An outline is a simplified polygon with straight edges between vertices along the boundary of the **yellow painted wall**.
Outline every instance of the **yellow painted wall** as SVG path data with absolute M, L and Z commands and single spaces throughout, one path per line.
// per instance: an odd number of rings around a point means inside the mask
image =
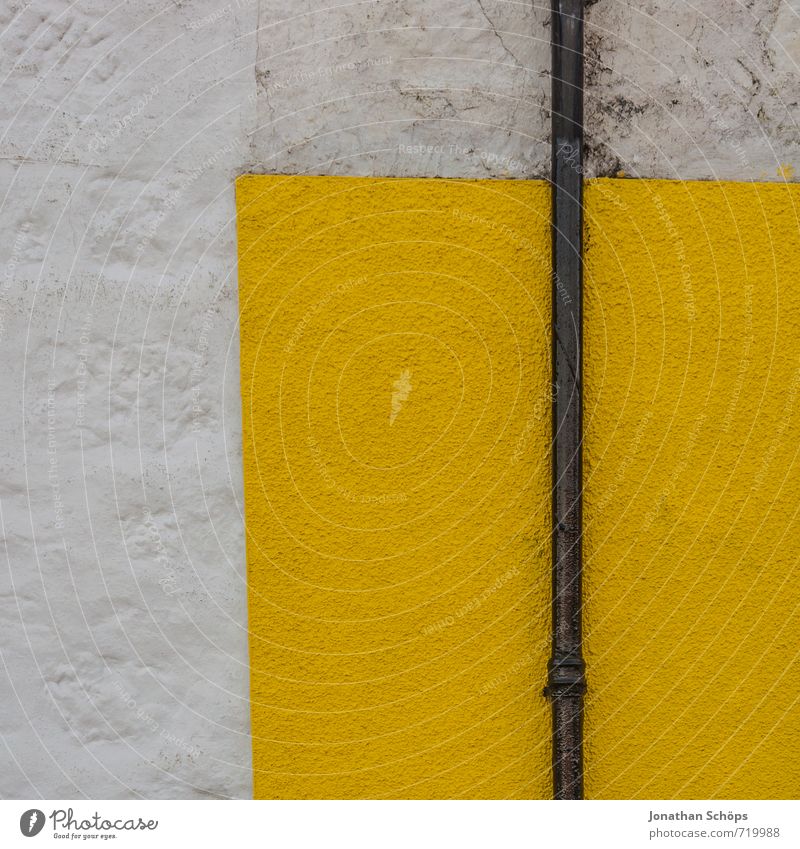
M 246 177 L 237 183 L 255 784 L 257 797 L 549 797 L 549 710 L 540 695 L 549 648 L 549 228 L 548 189 L 542 183 Z M 800 791 L 800 668 L 797 662 L 800 485 L 795 453 L 800 449 L 800 331 L 798 186 L 600 180 L 587 186 L 586 323 L 586 647 L 589 681 L 586 726 L 587 795 L 591 798 L 796 797 Z
M 255 795 L 259 797 L 547 797 L 550 791 L 549 712 L 541 693 L 549 646 L 549 205 L 547 185 L 531 182 L 447 181 L 258 176 L 237 182 L 245 484 L 250 614 Z
M 587 796 L 598 798 L 797 798 L 800 793 L 800 709 L 799 614 L 800 506 L 800 285 L 800 185 L 603 180 L 591 183 L 587 193 L 586 312 L 586 644 L 590 689 L 587 702 Z

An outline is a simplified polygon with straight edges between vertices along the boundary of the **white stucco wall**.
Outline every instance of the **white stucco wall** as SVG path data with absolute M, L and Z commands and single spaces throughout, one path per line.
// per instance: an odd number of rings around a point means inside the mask
M 37 0 L 3 13 L 0 167 L 3 245 L 0 518 L 3 537 L 0 634 L 5 669 L 0 679 L 0 721 L 6 746 L 1 757 L 0 795 L 15 797 L 167 797 L 248 796 L 251 785 L 247 693 L 246 606 L 243 557 L 233 180 L 249 159 L 246 131 L 254 125 L 255 8 L 235 12 L 209 28 L 194 25 L 218 3 L 77 3 Z
M 319 0 L 210 0 L 116 3 L 106 0 L 17 0 L 0 9 L 0 263 L 0 392 L 0 600 L 0 731 L 0 797 L 239 797 L 251 794 L 242 506 L 233 177 L 245 171 L 523 178 L 546 176 L 549 157 L 548 5 L 487 0 L 379 0 L 328 6 Z M 798 2 L 628 3 L 600 0 L 589 9 L 588 172 L 695 178 L 782 179 L 799 163 L 797 126 Z
M 596 0 L 587 11 L 587 77 L 586 122 L 591 129 L 588 160 L 590 174 L 611 175 L 621 170 L 632 177 L 774 181 L 793 178 L 800 167 L 800 132 L 798 104 L 800 97 L 800 0 Z

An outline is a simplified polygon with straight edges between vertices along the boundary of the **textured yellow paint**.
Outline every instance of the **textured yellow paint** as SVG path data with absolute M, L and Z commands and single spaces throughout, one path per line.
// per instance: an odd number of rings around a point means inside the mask
M 600 180 L 587 190 L 586 343 L 586 643 L 590 687 L 587 706 L 587 796 L 597 798 L 797 798 L 800 793 L 800 694 L 798 561 L 800 557 L 800 408 L 800 292 L 798 288 L 800 185 L 782 185 Z
M 255 793 L 256 797 L 549 797 L 549 710 L 541 694 L 549 640 L 549 195 L 545 183 L 251 176 L 237 182 L 244 448 Z
M 540 690 L 548 648 L 548 198 L 542 183 L 247 177 L 238 182 L 243 392 L 255 779 L 257 797 L 549 796 L 549 721 Z M 594 798 L 796 797 L 800 791 L 800 670 L 797 660 L 800 478 L 795 457 L 800 447 L 800 306 L 795 283 L 800 257 L 798 186 L 600 180 L 587 186 L 586 323 L 586 649 L 591 687 L 587 701 L 587 795 Z

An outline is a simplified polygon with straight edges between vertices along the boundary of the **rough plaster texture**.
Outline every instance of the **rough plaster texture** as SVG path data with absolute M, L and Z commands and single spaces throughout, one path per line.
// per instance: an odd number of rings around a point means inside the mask
M 548 798 L 550 791 L 549 709 L 540 689 L 549 651 L 550 611 L 549 185 L 540 181 L 377 180 L 368 178 L 252 176 L 238 181 L 242 378 L 250 612 L 255 796 L 262 798 Z
M 335 6 L 250 0 L 113 4 L 96 0 L 17 0 L 0 9 L 0 260 L 0 350 L 3 360 L 0 460 L 0 528 L 6 560 L 0 580 L 0 644 L 3 649 L 0 796 L 242 796 L 250 793 L 233 184 L 234 176 L 248 170 L 509 178 L 547 176 L 548 9 L 525 2 L 364 2 Z M 797 3 L 716 4 L 707 10 L 682 4 L 620 4 L 601 0 L 589 9 L 589 49 L 604 56 L 589 81 L 590 171 L 622 169 L 642 176 L 778 178 L 775 168 L 794 163 L 792 109 L 796 101 Z M 672 74 L 687 77 L 689 94 L 673 95 Z M 645 108 L 633 124 L 626 103 Z
M 216 4 L 50 3 L 5 5 L 2 14 L 2 123 L 0 178 L 2 205 L 2 447 L 0 457 L 0 518 L 4 552 L 0 578 L 0 643 L 2 647 L 0 795 L 7 797 L 247 797 L 251 788 L 241 487 L 233 180 L 248 157 L 242 131 L 251 113 L 255 11 L 236 12 L 212 28 L 192 29 L 196 16 Z
M 690 3 L 671 0 L 596 0 L 587 10 L 587 85 L 586 89 L 587 175 L 612 177 L 620 170 L 633 177 L 682 179 L 793 180 L 800 169 L 800 133 L 798 103 L 800 96 L 800 2 L 796 0 L 694 0 Z
M 262 0 L 257 67 L 258 127 L 253 137 L 257 170 L 366 175 L 521 178 L 545 175 L 549 162 L 549 5 L 488 0 L 440 0 L 436 3 L 413 0 L 350 3 L 328 9 L 318 0 L 303 0 L 294 7 L 296 14 L 282 21 L 285 0 Z
M 587 190 L 586 343 L 585 644 L 589 676 L 586 721 L 587 794 L 590 798 L 795 799 L 800 791 L 800 767 L 794 754 L 800 744 L 800 658 L 797 643 L 800 621 L 797 587 L 800 558 L 800 308 L 795 287 L 800 251 L 800 186 L 601 180 Z
M 318 1 L 297 3 L 295 15 L 279 21 L 283 0 L 262 0 L 256 73 L 258 122 L 252 141 L 258 171 L 410 176 L 546 178 L 549 170 L 549 4 L 511 1 L 361 2 L 328 8 Z M 586 175 L 685 179 L 792 180 L 800 169 L 798 102 L 800 95 L 800 3 L 796 0 L 706 0 L 702 2 L 595 0 L 586 13 Z

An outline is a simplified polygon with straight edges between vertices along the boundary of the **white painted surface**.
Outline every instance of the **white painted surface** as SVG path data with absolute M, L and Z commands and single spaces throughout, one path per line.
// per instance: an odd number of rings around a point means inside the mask
M 587 174 L 611 175 L 622 169 L 630 176 L 647 178 L 752 180 L 773 181 L 795 178 L 800 169 L 800 0 L 598 0 L 587 11 L 588 42 L 586 120 L 591 129 Z
M 367 175 L 524 178 L 545 176 L 549 162 L 549 4 L 487 0 L 402 0 L 337 4 L 306 0 L 291 5 L 293 17 L 286 17 L 287 0 L 261 0 L 261 27 L 258 38 L 257 89 L 258 125 L 253 138 L 258 170 Z
M 251 793 L 241 476 L 233 177 L 247 171 L 521 178 L 546 176 L 548 161 L 548 4 L 467 0 L 403 0 L 341 4 L 279 0 L 118 3 L 102 0 L 18 0 L 0 10 L 0 263 L 0 353 L 3 365 L 0 414 L 0 644 L 4 666 L 0 673 L 0 797 L 246 797 Z M 609 70 L 592 70 L 590 171 L 620 169 L 642 176 L 778 178 L 776 167 L 797 163 L 797 2 L 706 3 L 708 19 L 687 4 L 599 2 L 589 12 L 589 41 Z M 675 75 L 685 88 L 672 105 Z
M 217 3 L 73 3 L 40 0 L 3 13 L 0 178 L 2 205 L 2 376 L 0 500 L 4 546 L 0 571 L 0 640 L 6 669 L 0 675 L 0 725 L 6 746 L 0 756 L 0 795 L 7 797 L 168 797 L 249 796 L 251 789 L 241 482 L 233 179 L 249 159 L 245 131 L 253 122 L 255 9 L 229 14 L 213 27 L 194 28 L 198 14 L 214 11 Z

